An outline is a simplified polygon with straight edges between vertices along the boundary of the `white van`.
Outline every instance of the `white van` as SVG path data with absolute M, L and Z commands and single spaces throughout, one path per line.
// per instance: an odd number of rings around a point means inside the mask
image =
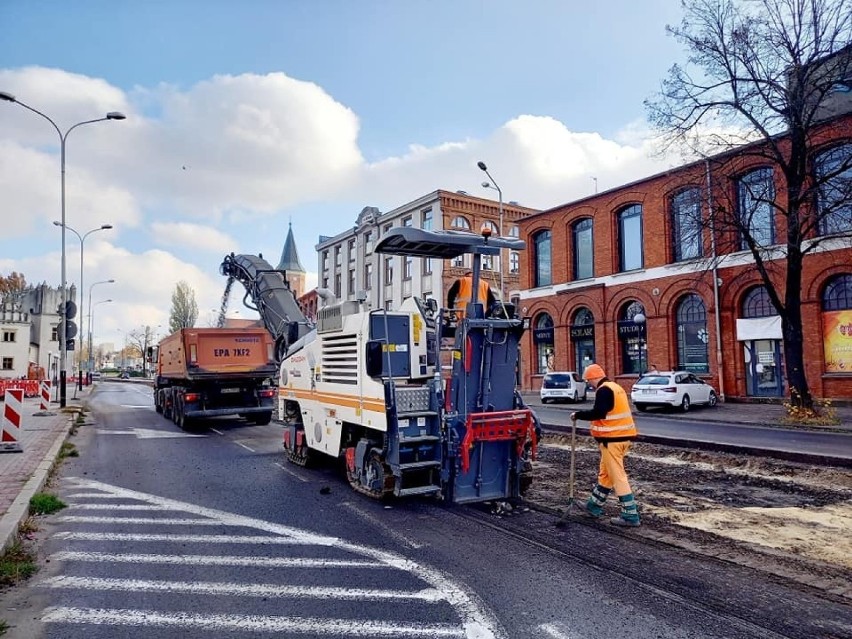
M 587 400 L 587 387 L 585 383 L 577 372 L 569 371 L 566 372 L 556 372 L 548 373 L 544 376 L 540 392 L 540 396 L 542 403 L 547 403 L 551 401 L 570 401 L 575 402 Z

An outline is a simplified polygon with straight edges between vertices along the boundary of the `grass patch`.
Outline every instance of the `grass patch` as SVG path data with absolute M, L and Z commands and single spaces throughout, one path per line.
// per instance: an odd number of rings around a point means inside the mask
M 30 512 L 35 515 L 44 515 L 51 514 L 68 506 L 55 495 L 47 493 L 37 493 L 29 500 Z
M 12 586 L 30 577 L 37 571 L 37 567 L 34 555 L 19 541 L 14 544 L 0 556 L 0 587 Z
M 8 629 L 9 627 L 6 621 L 1 619 L 0 620 L 0 636 L 4 635 Z
M 813 426 L 833 426 L 840 425 L 841 421 L 837 414 L 837 410 L 833 407 L 830 399 L 824 399 L 814 398 L 812 408 L 797 406 L 790 402 L 783 403 L 786 415 L 780 420 L 782 424 L 790 425 Z
M 58 458 L 61 460 L 67 457 L 79 457 L 79 452 L 74 444 L 68 442 L 64 442 L 59 452 Z

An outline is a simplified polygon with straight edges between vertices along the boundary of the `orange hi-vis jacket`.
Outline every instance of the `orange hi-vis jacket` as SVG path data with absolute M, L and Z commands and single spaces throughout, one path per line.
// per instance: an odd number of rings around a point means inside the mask
M 624 440 L 635 438 L 638 434 L 630 408 L 626 392 L 621 386 L 610 381 L 600 384 L 612 390 L 614 397 L 614 406 L 604 419 L 590 421 L 590 433 L 594 439 L 617 439 Z
M 472 301 L 472 290 L 473 278 L 470 276 L 465 276 L 459 280 L 459 292 L 454 304 L 459 319 L 465 318 L 467 305 Z M 487 281 L 479 279 L 478 293 L 476 301 L 487 305 L 488 299 L 489 285 Z

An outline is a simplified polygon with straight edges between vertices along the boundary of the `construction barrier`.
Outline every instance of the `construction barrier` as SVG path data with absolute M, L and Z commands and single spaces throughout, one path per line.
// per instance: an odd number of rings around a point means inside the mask
M 0 396 L 4 396 L 6 389 L 19 389 L 23 391 L 25 397 L 37 397 L 39 394 L 39 386 L 40 382 L 36 380 L 2 379 L 0 379 Z
M 2 425 L 2 436 L 0 436 L 0 452 L 23 452 L 20 440 L 21 430 L 22 408 L 24 392 L 22 389 L 6 389 L 4 393 L 4 401 L 5 401 Z
M 42 380 L 40 388 L 40 411 L 48 411 L 50 403 L 51 397 L 51 382 L 48 380 Z

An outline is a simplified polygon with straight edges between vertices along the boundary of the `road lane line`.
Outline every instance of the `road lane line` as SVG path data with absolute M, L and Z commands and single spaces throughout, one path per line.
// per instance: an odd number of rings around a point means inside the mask
M 429 624 L 415 625 L 359 619 L 317 619 L 305 617 L 261 616 L 170 613 L 162 613 L 146 610 L 118 609 L 94 609 L 67 607 L 50 607 L 41 618 L 44 623 L 67 623 L 135 626 L 148 628 L 153 626 L 200 629 L 214 631 L 233 630 L 245 632 L 256 631 L 305 634 L 309 636 L 332 635 L 352 637 L 424 638 L 459 637 L 473 637 L 462 628 L 448 624 Z
M 569 635 L 562 631 L 562 624 L 550 623 L 539 625 L 539 629 L 554 639 L 570 639 Z
M 38 586 L 59 589 L 80 589 L 106 591 L 139 592 L 163 592 L 181 594 L 240 596 L 261 597 L 304 598 L 347 600 L 415 600 L 430 603 L 443 602 L 443 598 L 439 592 L 430 588 L 417 591 L 406 591 L 332 587 L 308 587 L 300 585 L 254 584 L 211 582 L 189 582 L 173 581 L 60 576 L 45 580 Z
M 221 436 L 224 436 L 224 433 L 221 431 L 217 429 L 213 428 L 209 428 L 209 430 Z
M 129 511 L 147 511 L 170 512 L 176 512 L 173 510 L 164 508 L 160 506 L 153 505 L 131 504 L 95 504 L 69 503 L 66 507 L 83 510 L 106 510 Z
M 202 535 L 146 534 L 120 533 L 72 532 L 59 532 L 54 534 L 52 538 L 73 541 L 122 541 L 145 542 L 162 542 L 230 544 L 279 545 L 295 545 L 304 544 L 304 541 L 285 537 L 259 536 Z
M 255 450 L 246 445 L 239 441 L 235 441 L 234 443 L 235 443 L 239 446 L 240 446 L 253 453 L 256 452 Z
M 246 556 L 192 555 L 122 554 L 92 552 L 61 551 L 51 555 L 51 561 L 74 561 L 96 563 L 140 563 L 174 565 L 215 566 L 250 566 L 296 568 L 339 568 L 350 567 L 380 569 L 394 568 L 380 562 L 360 560 L 351 560 L 316 558 L 270 557 Z
M 380 529 L 387 535 L 403 545 L 407 546 L 414 549 L 421 549 L 425 544 L 412 540 L 400 533 L 392 529 L 389 525 L 370 513 L 363 510 L 356 505 L 350 502 L 345 502 L 341 505 L 348 508 L 360 517 L 364 519 Z
M 304 483 L 310 482 L 307 478 L 301 476 L 294 471 L 277 462 L 273 462 L 273 464 L 282 470 L 289 475 L 295 478 Z
M 72 523 L 127 524 L 134 524 L 179 525 L 216 526 L 228 525 L 222 522 L 206 519 L 194 519 L 192 518 L 180 519 L 122 517 L 73 516 L 72 516 L 68 515 L 59 517 L 58 521 L 65 523 Z

